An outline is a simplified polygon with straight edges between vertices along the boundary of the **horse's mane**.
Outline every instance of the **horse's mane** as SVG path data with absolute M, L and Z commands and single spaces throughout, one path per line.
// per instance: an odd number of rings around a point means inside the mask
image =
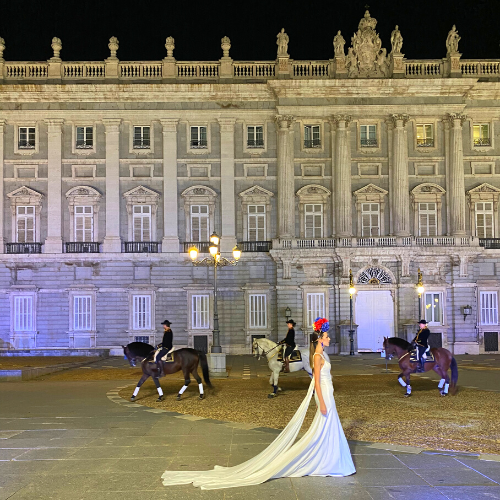
M 397 337 L 391 337 L 386 339 L 389 343 L 401 348 L 405 350 L 410 350 L 411 344 L 405 340 L 401 338 Z

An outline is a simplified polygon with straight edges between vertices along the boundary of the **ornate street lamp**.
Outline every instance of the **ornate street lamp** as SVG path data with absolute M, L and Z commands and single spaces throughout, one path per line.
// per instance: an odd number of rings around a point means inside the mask
M 218 267 L 223 267 L 228 265 L 235 266 L 240 258 L 241 256 L 241 251 L 237 245 L 232 250 L 234 260 L 227 259 L 220 254 L 220 238 L 214 231 L 210 237 L 210 243 L 209 250 L 210 256 L 200 260 L 197 260 L 198 256 L 198 250 L 195 246 L 189 249 L 189 254 L 192 261 L 195 266 L 205 266 L 214 268 L 214 313 L 213 322 L 214 326 L 213 333 L 213 342 L 211 350 L 212 353 L 222 353 L 222 349 L 220 343 L 220 335 L 217 304 L 217 271 Z
M 350 347 L 350 355 L 354 355 L 354 341 L 353 318 L 353 296 L 356 292 L 353 282 L 353 278 L 352 271 L 350 268 L 349 272 L 350 284 L 349 290 L 350 298 L 350 327 L 349 331 Z
M 285 310 L 285 314 L 287 322 L 291 317 L 292 315 L 290 307 L 287 306 Z
M 422 273 L 419 267 L 418 270 L 418 279 L 417 283 L 416 288 L 418 295 L 418 321 L 420 321 L 421 317 L 421 299 L 423 292 L 424 294 L 425 289 L 423 285 L 422 277 Z

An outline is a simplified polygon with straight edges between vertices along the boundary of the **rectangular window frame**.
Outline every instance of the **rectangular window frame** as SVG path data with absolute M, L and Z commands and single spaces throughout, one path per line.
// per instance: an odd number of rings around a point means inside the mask
M 309 239 L 318 239 L 323 238 L 324 232 L 324 205 L 321 203 L 304 203 L 303 207 L 304 213 L 304 238 Z M 308 211 L 308 207 L 314 207 L 313 211 Z M 320 213 L 316 212 L 316 207 L 320 207 Z M 317 224 L 319 219 L 319 227 Z M 312 218 L 312 226 L 311 223 L 311 216 Z
M 32 243 L 37 242 L 37 219 L 36 206 L 32 205 L 16 205 L 15 226 L 15 243 Z M 24 235 L 24 238 L 20 238 L 20 222 L 24 220 L 25 222 L 24 230 L 25 232 L 29 231 L 32 232 L 32 241 Z M 30 213 L 21 214 L 19 213 L 21 209 L 29 209 Z M 32 219 L 32 227 L 28 228 L 29 223 L 27 222 Z
M 258 293 L 252 292 L 248 294 L 248 325 L 249 329 L 258 330 L 267 329 L 268 324 L 267 315 L 267 293 Z
M 483 148 L 490 149 L 494 147 L 493 142 L 493 128 L 492 123 L 488 122 L 474 122 L 471 126 L 471 142 L 472 148 L 470 149 L 476 150 L 479 148 Z
M 266 146 L 265 136 L 266 128 L 264 125 L 259 125 L 254 124 L 250 125 L 246 125 L 246 145 L 245 149 L 253 151 L 256 150 L 264 150 Z
M 306 321 L 306 326 L 307 330 L 313 330 L 313 322 L 319 317 L 326 317 L 327 311 L 326 303 L 327 299 L 327 294 L 324 292 L 314 292 L 306 292 L 305 297 Z
M 364 123 L 359 125 L 359 147 L 362 149 L 367 149 L 371 150 L 380 148 L 380 143 L 378 135 L 378 124 L 370 123 Z
M 153 222 L 153 215 L 152 217 L 153 206 L 148 204 L 132 204 L 132 241 L 137 242 L 149 242 L 153 241 L 153 230 L 152 226 Z M 145 236 L 148 231 L 149 237 L 146 240 Z M 139 231 L 140 239 L 137 239 L 138 235 L 137 231 Z M 146 207 L 150 211 L 144 211 Z M 146 219 L 149 223 L 145 224 Z M 136 209 L 140 208 L 140 212 Z M 139 223 L 140 227 L 137 227 Z
M 207 204 L 193 204 L 189 206 L 190 228 L 190 242 L 209 242 L 210 234 L 210 206 Z M 201 221 L 206 219 L 206 234 L 202 234 L 205 230 L 202 226 Z M 201 211 L 197 212 L 193 211 L 195 207 L 201 210 L 201 207 L 206 208 L 206 213 Z M 198 225 L 194 224 L 194 219 L 198 219 Z M 198 237 L 199 238 L 195 238 L 197 230 L 199 232 Z M 206 239 L 202 239 L 202 238 L 202 237 L 206 235 Z
M 190 304 L 191 315 L 190 316 L 191 322 L 190 326 L 192 330 L 210 330 L 211 309 L 210 306 L 210 294 L 206 293 L 195 293 L 191 295 Z
M 495 238 L 495 225 L 494 202 L 492 201 L 486 200 L 484 201 L 479 201 L 474 203 L 474 215 L 475 229 L 476 237 L 481 238 Z M 486 223 L 487 221 L 488 215 L 490 219 L 490 228 Z M 483 206 L 487 204 L 492 208 L 487 210 Z M 483 205 L 482 209 L 479 208 L 479 205 Z M 492 233 L 488 233 L 488 229 L 490 229 Z M 483 220 L 481 224 L 481 217 Z
M 303 150 L 322 150 L 323 146 L 322 135 L 322 126 L 319 124 L 303 124 Z
M 134 293 L 131 295 L 132 315 L 131 330 L 135 332 L 140 331 L 151 331 L 153 322 L 152 317 L 153 298 L 151 294 Z
M 444 312 L 445 307 L 444 300 L 444 293 L 441 291 L 434 291 L 430 290 L 424 292 L 421 297 L 423 308 L 424 314 L 424 318 L 428 323 L 430 325 L 439 326 L 443 326 L 445 321 L 444 316 Z M 438 300 L 438 305 L 439 309 L 433 309 L 437 306 L 431 306 L 436 300 L 436 296 Z
M 381 234 L 381 210 L 380 203 L 376 202 L 364 201 L 361 204 L 361 237 L 365 238 L 374 237 L 379 237 Z M 369 217 L 369 223 L 365 224 L 366 217 Z M 373 224 L 374 220 L 373 219 L 374 216 L 376 216 L 376 224 Z M 369 206 L 368 210 L 365 210 L 366 206 Z M 377 206 L 375 210 L 373 210 L 373 206 Z
M 266 215 L 267 208 L 265 204 L 254 204 L 256 203 L 247 205 L 247 241 L 266 241 L 267 233 L 266 228 L 267 230 L 267 213 Z M 255 237 L 252 237 L 252 231 L 256 232 L 255 233 Z
M 204 124 L 192 125 L 188 124 L 188 135 L 187 139 L 188 151 L 192 153 L 196 153 L 203 154 L 210 152 L 210 133 L 209 135 L 210 128 L 208 124 Z
M 29 123 L 23 123 L 21 124 L 16 124 L 15 132 L 14 151 L 15 154 L 26 155 L 31 155 L 39 152 L 39 132 L 37 124 Z M 23 142 L 25 141 L 33 145 L 32 146 L 21 146 L 21 135 L 23 135 Z M 26 138 L 26 133 L 28 134 Z M 28 132 L 25 131 L 28 129 Z
M 418 212 L 417 216 L 418 224 L 418 233 L 419 237 L 434 237 L 438 235 L 439 228 L 438 227 L 438 207 L 436 202 L 418 202 L 418 206 L 417 208 Z M 422 221 L 422 217 L 427 217 L 427 224 L 426 231 L 423 231 Z M 434 204 L 434 210 L 429 209 L 427 205 Z M 434 215 L 434 224 L 431 224 L 432 220 L 429 220 L 431 215 Z M 434 227 L 434 233 L 430 228 Z
M 498 291 L 485 290 L 481 290 L 479 294 L 479 318 L 478 318 L 480 326 L 487 326 L 498 325 Z
M 434 135 L 435 127 L 433 123 L 419 123 L 415 125 L 415 145 L 417 149 L 423 149 L 427 150 L 436 147 L 435 134 Z
M 73 236 L 74 238 L 74 242 L 94 242 L 94 207 L 91 205 L 78 205 L 74 207 L 74 232 Z M 80 232 L 83 239 L 79 237 L 79 232 Z M 80 224 L 83 218 L 83 225 Z M 90 227 L 86 227 L 88 223 Z
M 86 294 L 78 295 L 74 294 L 73 297 L 73 331 L 93 331 L 92 304 L 93 295 Z

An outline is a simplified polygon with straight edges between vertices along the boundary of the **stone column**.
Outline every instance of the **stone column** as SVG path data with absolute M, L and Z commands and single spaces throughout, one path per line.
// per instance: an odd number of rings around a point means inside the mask
M 462 126 L 467 116 L 453 113 L 447 115 L 449 139 L 449 151 L 446 152 L 448 157 L 449 171 L 449 190 L 447 193 L 447 199 L 450 206 L 450 216 L 449 231 L 452 236 L 463 236 L 466 234 L 465 227 L 465 220 L 466 206 L 464 176 L 463 157 Z
M 294 118 L 291 116 L 284 116 L 276 115 L 277 131 L 277 169 L 278 191 L 278 238 L 293 238 L 295 235 L 295 207 L 294 174 L 294 135 L 293 128 Z
M 352 117 L 345 115 L 338 115 L 333 117 L 333 125 L 336 127 L 333 148 L 333 167 L 334 173 L 332 176 L 332 193 L 334 193 L 334 201 L 332 205 L 334 211 L 332 220 L 335 220 L 335 236 L 340 237 L 352 237 L 351 176 L 351 154 L 348 127 Z
M 48 127 L 48 155 L 47 210 L 48 218 L 47 237 L 44 244 L 44 253 L 62 253 L 62 185 L 61 181 L 62 177 L 62 126 L 65 120 L 59 119 L 49 119 L 45 121 Z
M 231 252 L 236 244 L 236 226 L 235 203 L 235 192 L 234 171 L 235 167 L 234 154 L 234 125 L 236 120 L 233 118 L 219 118 L 221 149 L 221 247 L 221 252 Z
M 179 252 L 178 221 L 178 197 L 177 174 L 177 127 L 178 119 L 162 119 L 161 122 L 163 129 L 163 221 L 164 227 L 162 243 L 162 252 Z
M 4 245 L 5 241 L 4 232 L 5 223 L 4 216 L 4 202 L 3 204 L 4 196 L 4 128 L 6 123 L 4 119 L 0 119 L 0 200 L 2 200 L 2 203 L 0 203 L 0 254 L 4 253 Z
M 102 119 L 105 126 L 106 140 L 106 233 L 103 244 L 103 252 L 121 252 L 120 223 L 120 201 L 119 178 L 119 150 L 120 144 L 119 140 L 120 134 L 119 130 L 121 119 Z
M 400 114 L 396 114 L 392 116 L 393 125 L 392 138 L 392 166 L 393 164 L 392 179 L 391 214 L 391 218 L 393 222 L 392 226 L 395 236 L 410 236 L 410 230 L 409 189 L 408 164 L 408 157 L 407 134 L 405 126 L 409 118 L 408 115 Z

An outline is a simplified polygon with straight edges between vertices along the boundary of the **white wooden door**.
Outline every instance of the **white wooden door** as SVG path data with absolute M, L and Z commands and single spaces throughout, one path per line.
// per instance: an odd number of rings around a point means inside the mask
M 358 324 L 357 332 L 358 348 L 359 351 L 375 351 L 382 349 L 383 337 L 394 337 L 394 306 L 390 291 L 384 290 L 377 290 L 375 291 L 359 291 L 356 295 L 354 317 L 355 315 L 355 323 Z

